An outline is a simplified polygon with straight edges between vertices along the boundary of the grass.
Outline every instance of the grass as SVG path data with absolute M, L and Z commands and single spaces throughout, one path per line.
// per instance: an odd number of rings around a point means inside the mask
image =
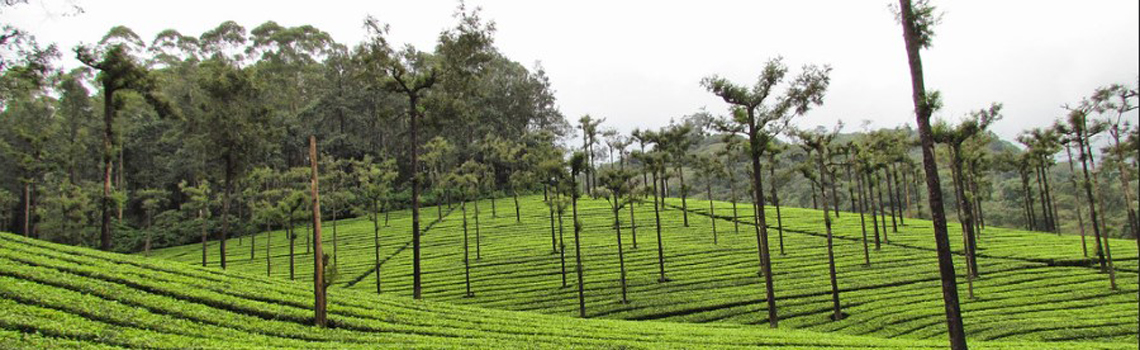
M 707 201 L 689 200 L 689 227 L 683 227 L 680 199 L 670 199 L 661 217 L 667 274 L 671 281 L 659 284 L 652 202 L 635 206 L 638 248 L 633 248 L 628 209 L 622 211 L 630 303 L 621 303 L 616 240 L 607 201 L 582 200 L 579 209 L 583 224 L 582 244 L 588 317 L 595 319 L 648 320 L 706 324 L 717 329 L 767 329 L 763 281 L 759 276 L 754 227 L 743 223 L 735 233 L 729 203 L 716 202 L 719 244 L 713 244 Z M 849 317 L 840 321 L 829 320 L 831 306 L 821 211 L 784 207 L 784 255 L 779 254 L 777 230 L 770 230 L 773 267 L 781 330 L 796 329 L 906 341 L 943 341 L 945 324 L 930 221 L 907 218 L 897 232 L 887 232 L 878 251 L 871 242 L 871 266 L 865 266 L 858 215 L 844 212 L 835 222 L 835 250 L 843 310 Z M 958 278 L 967 336 L 982 341 L 1079 342 L 1086 346 L 1111 344 L 1136 346 L 1137 338 L 1137 252 L 1134 240 L 1111 240 L 1120 290 L 1110 291 L 1107 276 L 1083 260 L 1079 237 L 988 227 L 979 237 L 980 278 L 974 281 L 975 299 L 968 299 L 965 278 Z M 564 217 L 568 287 L 563 289 L 559 254 L 552 254 L 549 214 L 540 196 L 521 197 L 522 219 L 516 223 L 511 200 L 498 200 L 498 217 L 492 218 L 489 200 L 480 201 L 481 259 L 471 261 L 473 297 L 466 297 L 464 287 L 461 212 L 442 210 L 446 215 L 423 234 L 424 298 L 433 302 L 564 316 L 577 315 L 571 218 Z M 371 222 L 361 219 L 338 221 L 337 264 L 340 276 L 332 289 L 335 293 L 376 294 Z M 392 213 L 391 225 L 381 229 L 381 297 L 407 297 L 411 295 L 410 214 L 406 211 Z M 260 275 L 260 281 L 288 281 L 287 241 L 281 230 L 257 235 L 254 259 L 250 260 L 249 238 L 229 242 L 229 271 Z M 154 251 L 157 258 L 200 264 L 200 244 Z M 297 281 L 311 280 L 312 254 L 297 255 Z M 265 280 L 265 237 L 270 238 L 272 271 Z M 961 248 L 960 230 L 951 226 L 952 247 Z M 425 221 L 436 221 L 437 209 L 430 206 L 422 212 Z M 332 250 L 332 224 L 325 223 L 326 249 Z M 217 262 L 217 242 L 210 242 L 210 266 Z M 768 207 L 769 225 L 775 227 L 775 210 Z M 964 271 L 962 255 L 954 257 L 959 271 Z M 305 252 L 303 237 L 297 241 L 298 252 Z M 739 214 L 749 213 L 752 207 L 741 204 Z M 166 265 L 184 269 L 187 264 Z

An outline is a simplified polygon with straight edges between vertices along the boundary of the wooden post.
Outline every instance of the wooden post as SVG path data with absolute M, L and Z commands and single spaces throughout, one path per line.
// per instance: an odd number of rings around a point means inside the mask
M 315 136 L 310 136 L 310 150 L 311 178 L 313 231 L 314 261 L 315 325 L 319 327 L 325 327 L 327 322 L 326 317 L 326 302 L 324 274 L 323 254 L 321 236 L 321 224 L 317 160 L 316 141 Z

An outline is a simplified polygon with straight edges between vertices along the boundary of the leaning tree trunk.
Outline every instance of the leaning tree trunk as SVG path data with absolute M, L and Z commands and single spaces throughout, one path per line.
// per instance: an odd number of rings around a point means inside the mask
M 937 250 L 944 303 L 951 349 L 956 350 L 967 350 L 967 345 L 960 309 L 952 253 L 949 243 L 948 233 L 942 199 L 941 186 L 934 151 L 934 143 L 930 121 L 933 111 L 932 104 L 928 102 L 924 82 L 920 51 L 924 43 L 916 27 L 917 20 L 913 11 L 910 0 L 899 0 L 899 8 L 912 84 L 912 95 L 923 156 L 923 161 L 926 177 L 928 195 L 933 222 L 935 243 Z

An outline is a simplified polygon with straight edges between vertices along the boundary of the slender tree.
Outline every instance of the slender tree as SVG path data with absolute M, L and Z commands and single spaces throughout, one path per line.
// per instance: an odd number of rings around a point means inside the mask
M 577 281 L 578 287 L 579 317 L 586 318 L 584 291 L 584 284 L 583 269 L 581 257 L 581 253 L 580 233 L 582 225 L 578 218 L 578 213 L 577 202 L 580 195 L 576 181 L 578 175 L 582 173 L 587 167 L 586 158 L 585 154 L 581 152 L 575 152 L 570 161 L 571 171 L 571 183 L 570 190 L 575 242 L 575 252 Z
M 955 274 L 942 199 L 942 191 L 934 151 L 934 140 L 930 120 L 932 114 L 940 105 L 938 92 L 928 93 L 925 87 L 920 51 L 931 46 L 934 34 L 933 27 L 939 22 L 941 17 L 927 0 L 920 0 L 913 7 L 910 0 L 900 0 L 897 10 L 897 20 L 902 26 L 912 85 L 912 96 L 923 156 L 923 162 L 926 178 L 928 197 L 933 223 L 936 246 L 951 350 L 964 350 L 968 348 L 962 322 Z
M 604 197 L 610 202 L 614 218 L 614 226 L 617 240 L 619 263 L 619 275 L 621 287 L 621 301 L 623 304 L 628 303 L 626 274 L 623 243 L 622 244 L 621 225 L 619 213 L 625 205 L 630 205 L 629 198 L 627 195 L 630 190 L 630 181 L 634 174 L 630 171 L 619 169 L 608 169 L 601 172 L 599 180 L 603 188 Z
M 803 148 L 810 158 L 812 152 L 816 154 L 815 160 L 819 170 L 818 184 L 821 189 L 820 193 L 824 210 L 824 220 L 827 237 L 827 251 L 833 306 L 832 321 L 840 321 L 844 316 L 841 310 L 836 268 L 833 247 L 832 221 L 828 212 L 830 205 L 829 199 L 826 189 L 829 175 L 828 164 L 832 158 L 831 149 L 831 143 L 842 127 L 841 122 L 831 133 L 824 130 L 804 131 L 794 131 L 793 133 L 802 143 Z
M 804 114 L 813 106 L 821 105 L 830 80 L 830 67 L 805 66 L 802 74 L 794 79 L 783 96 L 777 97 L 775 104 L 765 104 L 776 85 L 783 81 L 788 71 L 780 58 L 769 60 L 755 85 L 750 89 L 730 82 L 722 77 L 712 76 L 702 79 L 702 85 L 711 92 L 720 97 L 728 104 L 741 107 L 744 113 L 735 113 L 733 123 L 743 126 L 749 138 L 749 154 L 752 164 L 752 177 L 757 211 L 758 241 L 766 290 L 766 297 L 770 327 L 774 328 L 778 327 L 778 320 L 770 260 L 767 250 L 767 228 L 764 211 L 765 202 L 760 159 L 767 144 L 773 137 L 764 130 L 768 123 Z
M 309 155 L 311 167 L 311 202 L 313 226 L 314 264 L 314 289 L 315 299 L 314 310 L 315 314 L 314 322 L 317 327 L 327 327 L 326 290 L 328 283 L 325 274 L 325 262 L 327 258 L 323 253 L 323 248 L 321 232 L 321 216 L 319 186 L 317 142 L 315 136 L 309 136 Z
M 100 229 L 100 249 L 107 251 L 112 248 L 111 216 L 112 194 L 112 170 L 115 146 L 114 121 L 120 100 L 116 100 L 118 92 L 128 90 L 135 91 L 143 95 L 147 102 L 161 115 L 169 115 L 174 113 L 174 109 L 157 91 L 156 83 L 145 68 L 132 57 L 132 47 L 143 46 L 141 39 L 131 30 L 122 26 L 115 26 L 100 41 L 100 47 L 78 46 L 75 50 L 76 57 L 81 63 L 98 71 L 97 80 L 102 87 L 104 104 L 103 119 L 103 142 L 102 149 L 103 171 L 103 192 L 101 204 L 102 222 Z

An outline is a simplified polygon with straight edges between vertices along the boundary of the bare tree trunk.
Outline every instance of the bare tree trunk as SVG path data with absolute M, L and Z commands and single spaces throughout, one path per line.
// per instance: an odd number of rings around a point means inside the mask
M 714 205 L 712 197 L 711 188 L 711 181 L 708 181 L 706 185 L 707 189 L 707 193 L 709 201 L 710 215 L 710 220 L 712 228 L 712 232 L 714 237 L 714 245 L 718 244 L 718 235 L 716 227 L 716 219 Z
M 220 265 L 223 270 L 226 269 L 226 245 L 229 226 L 229 213 L 231 197 L 233 192 L 234 172 L 234 166 L 232 157 L 227 154 L 225 162 L 225 172 L 222 215 L 221 220 L 222 228 L 221 226 L 220 249 Z
M 409 94 L 410 114 L 410 127 L 409 129 L 411 161 L 410 168 L 412 175 L 410 179 L 412 191 L 412 229 L 413 261 L 413 298 L 418 300 L 422 298 L 421 252 L 419 200 L 420 190 L 419 178 L 416 173 L 419 166 L 418 159 L 418 123 L 417 96 L 413 93 Z
M 733 215 L 734 233 L 739 234 L 739 225 L 737 205 L 737 195 L 734 183 L 735 183 L 734 179 L 730 176 L 728 180 L 731 194 L 731 202 L 733 210 Z
M 896 199 L 893 182 L 894 182 L 893 176 L 889 165 L 883 169 L 886 178 L 888 193 L 888 200 L 887 205 L 889 206 L 891 219 L 892 230 L 891 232 L 897 233 L 897 227 L 898 225 L 896 219 L 897 215 L 896 204 Z
M 1103 197 L 1092 194 L 1093 188 L 1097 189 L 1099 195 L 1099 187 L 1097 173 L 1090 142 L 1086 137 L 1085 140 L 1086 154 L 1088 155 L 1089 165 L 1084 168 L 1086 172 L 1086 178 L 1092 184 L 1086 184 L 1086 188 L 1089 192 L 1090 202 L 1096 204 L 1090 211 L 1094 221 L 1094 228 L 1098 227 L 1103 237 L 1104 251 L 1104 257 L 1107 263 L 1107 271 L 1109 275 L 1111 290 L 1117 290 L 1115 278 L 1115 270 L 1112 258 L 1109 238 L 1107 228 L 1107 220 L 1100 218 L 1102 222 L 1098 225 L 1097 221 L 1098 217 L 1094 208 L 1099 207 L 1104 210 Z M 1089 176 L 1088 167 L 1094 168 L 1091 177 Z M 1082 160 L 1087 158 L 1082 157 Z
M 326 292 L 327 282 L 324 274 L 325 260 L 323 252 L 323 245 L 321 233 L 321 220 L 317 154 L 316 147 L 316 140 L 315 136 L 310 136 L 310 143 L 309 152 L 311 167 L 312 218 L 313 222 L 314 269 L 314 287 L 315 301 L 314 305 L 315 317 L 314 322 L 317 327 L 324 327 L 327 325 L 326 296 Z
M 775 166 L 770 166 L 771 186 L 773 204 L 775 208 L 777 216 L 777 220 L 778 242 L 781 257 L 785 254 L 782 219 L 781 205 L 777 190 L 775 178 Z
M 198 214 L 201 226 L 202 248 L 202 256 L 201 263 L 204 268 L 207 264 L 207 244 L 208 240 L 207 233 L 205 217 L 203 209 L 199 209 Z
M 824 219 L 827 236 L 827 250 L 833 307 L 833 313 L 832 320 L 837 321 L 843 319 L 844 317 L 841 311 L 839 291 L 837 283 L 837 277 L 833 247 L 833 240 L 832 225 L 830 216 L 827 212 L 829 205 L 829 199 L 825 190 L 827 182 L 827 176 L 828 172 L 825 165 L 826 149 L 820 149 L 819 152 L 818 164 L 820 169 L 820 178 L 821 198 L 823 202 L 824 212 Z M 832 187 L 834 194 L 834 181 Z
M 872 218 L 872 222 L 875 244 L 875 250 L 878 251 L 881 249 L 881 242 L 879 228 L 878 212 L 875 204 L 874 189 L 874 182 L 871 173 L 867 171 L 864 175 L 867 185 L 867 193 L 866 197 L 868 200 L 868 204 Z
M 680 186 L 680 192 L 682 200 L 682 205 L 683 221 L 684 227 L 689 227 L 687 204 L 687 189 L 685 185 L 684 178 L 683 166 L 680 165 L 680 161 L 678 161 L 677 172 L 679 174 Z
M 654 207 L 656 226 L 659 267 L 660 276 L 657 282 L 668 282 L 669 280 L 666 276 L 666 272 L 664 263 L 663 244 L 661 232 L 661 227 L 660 212 L 658 200 L 664 201 L 663 184 L 661 188 L 662 192 L 658 193 L 658 188 L 657 184 L 658 180 L 657 172 L 654 171 L 653 176 L 654 186 L 653 184 L 654 196 Z M 664 182 L 663 178 L 660 182 Z
M 1075 167 L 1073 163 L 1073 159 L 1070 145 L 1066 142 L 1066 152 L 1068 160 L 1068 164 L 1070 169 L 1070 181 L 1074 191 L 1074 197 L 1077 201 L 1076 206 L 1077 216 L 1081 238 L 1083 257 L 1088 258 L 1088 252 L 1086 238 L 1086 233 L 1085 224 L 1083 219 L 1082 206 L 1080 195 L 1078 194 L 1079 188 L 1076 178 L 1077 174 L 1075 171 Z
M 949 244 L 948 233 L 942 199 L 941 187 L 934 152 L 934 142 L 929 118 L 933 112 L 931 104 L 927 100 L 920 54 L 920 50 L 925 44 L 916 29 L 917 21 L 909 0 L 899 0 L 899 7 L 912 83 L 912 95 L 921 145 L 929 199 L 934 229 L 934 237 L 937 249 L 943 296 L 951 350 L 964 350 L 968 348 L 961 316 L 952 253 Z
M 551 254 L 555 254 L 558 253 L 557 239 L 556 237 L 555 228 L 554 207 L 552 202 L 549 208 L 549 212 L 552 246 L 552 250 Z M 548 192 L 548 187 L 544 184 L 544 199 L 549 202 L 550 200 Z
M 464 245 L 464 259 L 466 292 L 465 297 L 473 297 L 474 295 L 471 289 L 470 268 L 468 233 L 466 203 L 466 199 L 460 204 L 462 211 L 463 217 L 462 221 Z
M 756 223 L 759 229 L 758 242 L 762 264 L 761 268 L 765 279 L 766 297 L 770 328 L 778 328 L 778 318 L 775 300 L 776 298 L 771 270 L 770 255 L 768 251 L 768 238 L 765 213 L 765 200 L 763 190 L 762 172 L 760 161 L 762 150 L 754 148 L 758 146 L 757 132 L 763 132 L 757 129 L 755 122 L 755 110 L 748 107 L 749 129 L 750 149 L 753 172 L 752 173 L 754 183 L 757 217 Z
M 113 149 L 113 119 L 115 114 L 114 105 L 114 98 L 115 88 L 110 81 L 105 81 L 104 84 L 104 122 L 103 153 L 104 177 L 103 191 L 100 205 L 101 209 L 101 250 L 108 251 L 112 249 L 110 218 L 111 190 L 112 192 L 111 184 Z M 203 266 L 205 263 L 203 259 Z
M 562 283 L 563 288 L 567 287 L 567 276 L 565 254 L 564 230 L 562 210 L 559 210 L 557 214 L 558 219 L 559 231 L 559 249 L 561 269 Z
M 24 228 L 23 233 L 25 237 L 31 237 L 31 223 L 32 217 L 31 204 L 31 182 L 26 182 L 24 186 Z M 109 250 L 108 248 L 103 250 Z
M 633 249 L 637 249 L 636 228 L 637 227 L 635 219 L 634 210 L 634 206 L 633 204 L 635 199 L 632 191 L 629 195 L 630 199 L 629 206 L 630 214 L 631 230 L 631 234 Z
M 584 274 L 581 258 L 581 252 L 580 235 L 581 225 L 578 219 L 578 215 L 577 204 L 578 196 L 577 192 L 572 192 L 572 209 L 576 254 L 576 269 L 578 289 L 579 309 L 579 315 L 582 319 L 586 317 L 584 293 Z
M 620 208 L 618 205 L 620 196 L 618 193 L 614 193 L 613 213 L 614 215 L 614 225 L 616 232 L 619 257 L 620 278 L 621 286 L 621 297 L 622 295 L 621 303 L 624 304 L 628 303 L 627 292 L 626 272 L 624 262 L 624 255 L 621 232 L 620 228 L 621 226 L 619 218 L 619 212 Z
M 861 225 L 863 246 L 866 266 L 870 266 L 871 264 L 869 256 L 868 239 L 865 217 L 866 202 L 866 198 L 863 186 L 863 178 L 857 175 L 858 171 L 856 171 L 856 175 L 853 180 L 858 188 L 858 210 L 860 214 L 860 221 Z

